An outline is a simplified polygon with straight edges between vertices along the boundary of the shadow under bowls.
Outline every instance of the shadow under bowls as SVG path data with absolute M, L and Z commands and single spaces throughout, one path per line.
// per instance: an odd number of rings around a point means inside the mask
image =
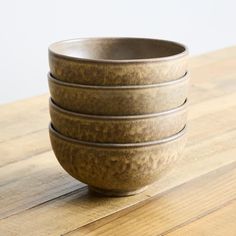
M 174 135 L 184 128 L 186 124 L 187 114 L 187 100 L 180 107 L 159 113 L 147 115 L 131 116 L 103 116 L 89 115 L 71 112 L 63 109 L 58 106 L 50 98 L 49 104 L 51 120 L 54 127 L 62 134 L 69 137 L 84 141 L 94 142 L 117 143 L 131 143 L 144 142 L 162 139 Z
M 182 105 L 187 97 L 188 87 L 188 77 L 187 73 L 181 78 L 177 80 L 158 84 L 148 85 L 126 86 L 94 86 L 74 84 L 60 81 L 56 79 L 49 73 L 48 76 L 49 87 L 52 99 L 56 104 L 65 109 L 72 111 L 86 114 L 118 116 L 126 115 L 140 115 L 160 112 L 172 109 Z
M 91 85 L 135 85 L 154 84 L 177 79 L 183 76 L 187 70 L 187 58 L 188 52 L 187 47 L 179 43 L 165 40 L 142 38 L 86 38 L 82 39 L 76 39 L 57 42 L 49 46 L 49 64 L 51 73 L 58 79 L 63 81 Z
M 185 128 L 177 134 L 162 140 L 142 143 L 128 144 L 115 144 L 84 142 L 66 137 L 59 133 L 50 125 L 49 129 L 50 133 L 50 138 L 53 150 L 61 166 L 73 177 L 91 186 L 93 190 L 109 195 L 120 196 L 130 195 L 139 192 L 152 183 L 159 179 L 164 172 L 175 165 L 175 161 L 180 158 L 185 142 Z

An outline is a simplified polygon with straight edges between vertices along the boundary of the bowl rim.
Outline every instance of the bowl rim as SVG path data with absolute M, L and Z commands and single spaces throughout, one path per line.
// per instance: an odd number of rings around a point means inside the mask
M 48 72 L 48 78 L 49 82 L 51 82 L 67 87 L 72 87 L 84 89 L 91 89 L 110 90 L 125 90 L 130 89 L 128 90 L 135 89 L 145 89 L 159 87 L 169 86 L 180 83 L 184 81 L 189 79 L 189 73 L 187 70 L 184 75 L 181 77 L 177 79 L 165 82 L 158 83 L 154 84 L 138 85 L 114 85 L 110 86 L 106 85 L 107 86 L 99 85 L 87 85 L 75 83 L 67 82 L 60 80 L 54 77 L 51 73 L 52 72 Z
M 145 147 L 149 146 L 158 145 L 173 141 L 181 137 L 186 133 L 187 125 L 185 125 L 183 129 L 174 135 L 170 136 L 166 138 L 152 141 L 135 143 L 127 143 L 123 144 L 119 143 L 102 143 L 83 141 L 79 140 L 65 136 L 60 133 L 54 128 L 52 123 L 50 121 L 49 128 L 50 133 L 51 133 L 59 138 L 64 140 L 68 142 L 71 142 L 82 145 L 99 147 L 104 148 L 134 148 Z
M 97 119 L 102 120 L 131 120 L 151 118 L 167 115 L 170 115 L 174 113 L 180 112 L 184 110 L 187 111 L 188 102 L 188 98 L 185 99 L 184 103 L 179 106 L 175 108 L 160 112 L 147 114 L 139 115 L 119 116 L 99 115 L 86 114 L 82 113 L 75 112 L 68 110 L 65 109 L 56 104 L 56 103 L 51 96 L 49 99 L 49 105 L 58 111 L 64 114 L 77 117 L 85 118 L 97 120 Z
M 153 38 L 137 37 L 86 37 L 84 38 L 79 38 L 63 40 L 50 44 L 48 48 L 49 55 L 51 55 L 69 60 L 74 61 L 78 61 L 96 63 L 101 63 L 118 64 L 135 63 L 162 62 L 174 60 L 187 56 L 189 53 L 187 46 L 181 43 L 169 40 Z M 111 59 L 94 59 L 71 56 L 63 54 L 56 52 L 57 51 L 53 48 L 59 45 L 61 45 L 76 42 L 86 41 L 87 40 L 91 41 L 94 40 L 140 40 L 153 41 L 157 41 L 166 43 L 170 43 L 172 44 L 183 48 L 183 51 L 179 53 L 170 56 L 153 58 L 133 59 L 126 59 L 122 60 L 122 59 L 117 60 Z

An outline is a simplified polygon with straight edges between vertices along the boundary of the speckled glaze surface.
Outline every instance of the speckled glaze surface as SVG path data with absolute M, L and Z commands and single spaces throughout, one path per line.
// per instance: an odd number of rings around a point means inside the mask
M 162 140 L 147 143 L 131 144 L 122 144 L 118 145 L 110 144 L 104 144 L 81 142 L 66 137 L 60 134 L 50 126 L 50 136 L 52 147 L 57 158 L 62 167 L 73 177 L 106 194 L 115 195 L 119 196 L 133 194 L 142 188 L 154 182 L 167 170 L 174 166 L 175 161 L 182 156 L 181 155 L 185 141 L 185 130 L 186 128 L 176 135 Z
M 188 76 L 187 74 L 178 80 L 154 85 L 130 86 L 90 86 L 74 84 L 58 81 L 49 74 L 48 75 L 49 89 L 52 97 L 56 104 L 65 109 L 72 111 L 86 114 L 119 116 L 126 115 L 140 115 L 160 112 L 172 109 L 181 106 L 187 97 L 188 87 Z
M 58 79 L 63 81 L 89 85 L 141 85 L 154 84 L 174 80 L 183 76 L 187 70 L 187 60 L 188 50 L 184 45 L 174 42 L 164 40 L 136 38 L 91 38 L 89 39 L 82 39 L 66 40 L 52 44 L 49 48 L 49 64 L 51 73 Z
M 144 142 L 162 139 L 174 135 L 184 128 L 186 123 L 187 113 L 186 106 L 187 108 L 187 101 L 179 107 L 165 112 L 147 115 L 135 116 L 104 116 L 86 115 L 78 113 L 70 112 L 59 107 L 50 99 L 49 104 L 51 118 L 53 126 L 62 134 L 69 137 L 84 141 L 94 142 L 117 143 L 131 143 Z

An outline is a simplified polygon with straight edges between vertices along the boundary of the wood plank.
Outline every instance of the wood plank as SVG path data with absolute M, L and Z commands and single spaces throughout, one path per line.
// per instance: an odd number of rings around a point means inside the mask
M 13 103 L 2 105 L 0 107 L 0 125 L 1 129 L 0 136 L 0 142 L 4 142 L 13 138 L 21 137 L 32 132 L 40 131 L 48 126 L 49 119 L 48 104 L 48 94 L 46 95 L 42 95 L 34 98 L 23 100 Z
M 5 142 L 0 143 L 1 156 L 0 167 L 2 167 L 8 164 L 21 161 L 51 150 L 50 140 L 49 139 L 48 131 L 45 127 L 45 129 L 25 135 L 22 136 L 17 138 L 11 139 Z
M 223 109 L 226 109 L 234 107 L 236 104 L 236 100 L 235 102 L 236 97 L 236 93 L 229 93 L 231 94 L 226 94 L 223 96 L 215 98 L 205 100 L 204 102 L 200 102 L 196 104 L 190 104 L 189 107 L 188 120 L 193 120 L 201 117 L 201 116 L 222 112 Z
M 197 218 L 202 217 L 210 212 L 222 207 L 226 203 L 236 199 L 236 162 L 232 164 L 200 178 L 187 183 L 164 194 L 157 197 L 148 203 L 104 225 L 99 225 L 99 222 L 95 222 L 96 226 L 92 224 L 89 225 L 80 229 L 74 230 L 68 233 L 64 234 L 68 236 L 85 235 L 91 236 L 96 235 L 106 236 L 115 235 L 127 235 L 131 236 L 142 235 L 148 236 L 157 235 L 164 235 L 172 229 L 191 221 Z
M 200 55 L 196 55 L 196 56 L 190 58 L 189 66 L 190 68 L 191 69 L 204 66 L 209 65 L 216 63 L 220 61 L 224 61 L 230 59 L 235 58 L 236 52 L 236 47 L 234 46 L 230 47 L 210 52 L 205 53 Z
M 192 69 L 190 76 L 191 80 L 190 81 L 191 85 L 190 94 L 190 99 L 193 104 L 198 103 L 207 99 L 215 98 L 221 96 L 235 92 L 236 86 L 235 78 L 236 74 L 236 60 L 232 61 L 221 62 L 217 64 L 211 65 L 201 68 Z M 222 68 L 222 63 L 226 65 Z M 215 68 L 221 68 L 220 69 Z
M 188 135 L 188 141 L 191 145 L 197 142 L 200 142 L 205 139 L 216 136 L 216 135 L 220 135 L 228 131 L 236 129 L 236 106 L 232 107 L 224 110 L 223 108 L 220 112 L 211 113 L 193 120 L 188 121 L 189 128 L 194 131 L 192 132 L 190 131 Z M 197 131 L 194 130 L 197 129 Z
M 222 78 L 227 78 L 229 74 L 230 75 L 236 74 L 235 73 L 235 68 L 236 58 L 234 55 L 234 58 L 232 58 L 215 62 L 211 64 L 206 64 L 200 67 L 194 67 L 194 65 L 192 69 L 190 65 L 190 69 L 191 68 L 190 74 L 191 76 L 193 72 L 194 73 L 194 77 L 192 78 L 196 78 L 195 74 L 196 75 L 201 75 L 201 77 L 198 77 L 197 80 L 203 82 L 205 82 L 197 85 L 202 86 L 206 87 L 206 86 L 216 82 L 222 81 Z M 195 79 L 192 80 L 195 81 Z
M 201 235 L 222 236 L 235 236 L 236 234 L 236 201 L 232 201 L 224 206 L 218 210 L 199 219 L 182 227 L 175 231 L 168 234 L 166 235 L 171 236 L 181 236 L 186 235 L 197 236 Z
M 52 199 L 76 190 L 84 186 L 85 185 L 77 181 L 67 174 L 65 172 L 57 162 L 52 151 L 51 151 L 33 157 L 20 162 L 16 162 L 0 169 L 0 186 L 1 190 L 0 203 L 0 218 L 8 217 L 9 216 L 25 210 Z

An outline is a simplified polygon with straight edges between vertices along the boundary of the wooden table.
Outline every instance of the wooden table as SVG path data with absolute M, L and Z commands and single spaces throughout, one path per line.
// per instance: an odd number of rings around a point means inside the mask
M 66 236 L 87 235 L 98 235 L 117 236 L 130 235 L 138 236 L 159 235 L 211 235 L 236 236 L 236 46 L 196 57 L 190 60 L 191 77 L 192 81 L 190 97 L 191 101 L 189 116 L 189 131 L 187 148 L 184 156 L 175 169 L 141 194 L 134 196 L 122 198 L 111 198 L 92 195 L 88 191 L 86 186 L 70 177 L 60 166 L 51 150 L 47 128 L 49 120 L 48 109 L 48 94 L 26 100 L 0 106 L 0 236 L 17 235 L 44 235 L 62 235 Z

